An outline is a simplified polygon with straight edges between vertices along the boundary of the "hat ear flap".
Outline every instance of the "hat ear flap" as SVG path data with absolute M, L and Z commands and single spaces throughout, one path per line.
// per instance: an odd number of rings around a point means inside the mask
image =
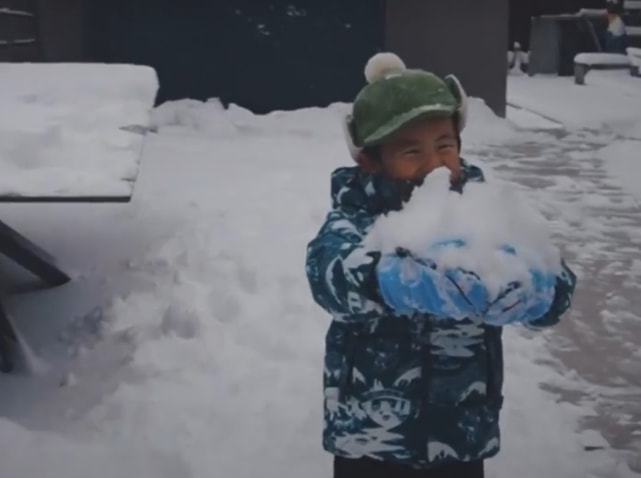
M 348 148 L 353 159 L 357 159 L 363 148 L 357 147 L 354 140 L 353 127 L 353 119 L 351 115 L 346 115 L 343 122 L 343 130 Z
M 460 82 L 455 75 L 450 74 L 444 78 L 444 80 L 450 90 L 459 102 L 458 115 L 459 132 L 463 130 L 466 124 L 468 109 L 467 95 Z

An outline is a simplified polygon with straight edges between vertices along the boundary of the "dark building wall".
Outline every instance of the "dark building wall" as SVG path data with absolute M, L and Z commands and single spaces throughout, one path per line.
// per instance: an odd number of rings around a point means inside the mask
M 160 78 L 159 101 L 188 97 L 200 99 L 219 96 L 225 103 L 234 102 L 258 112 L 326 104 L 337 101 L 351 101 L 364 82 L 362 71 L 366 59 L 384 46 L 384 0 L 290 0 L 279 2 L 255 0 L 112 0 L 108 2 L 92 2 L 88 19 L 91 59 L 95 61 L 140 63 L 154 66 Z
M 92 0 L 35 0 L 41 47 L 43 61 L 58 62 L 78 62 L 87 59 L 88 55 L 86 39 L 86 7 L 85 3 Z
M 37 20 L 35 0 L 0 0 L 0 61 L 39 61 L 42 56 L 38 39 L 39 31 Z
M 480 96 L 498 114 L 504 117 L 506 104 L 506 74 L 507 68 L 506 47 L 508 39 L 508 0 L 459 0 L 453 1 L 431 0 L 392 0 L 387 2 L 386 13 L 386 44 L 388 49 L 400 55 L 409 66 L 428 70 L 442 76 L 452 72 L 459 78 L 470 96 Z

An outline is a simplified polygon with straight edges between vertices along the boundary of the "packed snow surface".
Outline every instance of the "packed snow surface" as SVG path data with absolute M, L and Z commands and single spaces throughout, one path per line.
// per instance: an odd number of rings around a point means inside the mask
M 0 63 L 0 104 L 3 113 L 0 117 L 0 196 L 46 197 L 130 196 L 138 173 L 144 130 L 149 124 L 149 118 L 158 86 L 155 70 L 146 66 L 103 64 L 44 64 Z

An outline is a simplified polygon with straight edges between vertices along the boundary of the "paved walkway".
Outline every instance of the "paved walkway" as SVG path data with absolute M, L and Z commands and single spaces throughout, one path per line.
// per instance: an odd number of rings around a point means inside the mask
M 547 332 L 554 358 L 563 363 L 574 386 L 568 389 L 568 384 L 547 384 L 546 388 L 560 393 L 563 398 L 575 403 L 590 404 L 596 411 L 597 415 L 585 418 L 585 427 L 598 429 L 613 447 L 630 451 L 631 467 L 641 473 L 641 331 L 641 207 L 635 199 L 624 192 L 605 172 L 602 161 L 594 153 L 616 139 L 596 132 L 583 130 L 571 133 L 563 131 L 541 132 L 535 140 L 508 147 L 486 149 L 478 152 L 494 169 L 497 176 L 518 183 L 552 221 L 554 236 L 566 259 L 579 276 L 579 283 L 572 310 L 557 328 Z

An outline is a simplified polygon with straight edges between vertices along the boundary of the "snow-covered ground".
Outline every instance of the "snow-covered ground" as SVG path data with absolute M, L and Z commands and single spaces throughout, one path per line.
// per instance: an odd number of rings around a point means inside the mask
M 5 303 L 22 335 L 38 356 L 37 373 L 0 376 L 0 463 L 3 477 L 248 477 L 331 476 L 331 458 L 321 450 L 323 344 L 329 318 L 311 299 L 304 271 L 305 249 L 329 209 L 329 173 L 337 166 L 351 164 L 340 126 L 347 104 L 259 116 L 235 106 L 225 111 L 218 102 L 182 101 L 157 109 L 154 120 L 159 133 L 148 135 L 140 174 L 132 204 L 2 205 L 2 219 L 51 251 L 75 277 L 66 287 L 12 296 Z M 581 278 L 574 308 L 560 326 L 540 334 L 514 327 L 505 332 L 506 400 L 502 417 L 503 451 L 487 465 L 489 477 L 633 477 L 627 463 L 640 469 L 641 437 L 639 329 L 641 219 L 639 205 L 609 168 L 610 149 L 622 141 L 613 131 L 593 131 L 576 124 L 545 131 L 519 128 L 494 116 L 476 99 L 464 137 L 465 157 L 485 168 L 488 176 L 511 180 L 550 219 L 555 240 Z M 616 127 L 630 127 L 629 104 Z
M 127 197 L 131 195 L 138 170 L 143 139 L 140 133 L 149 123 L 149 111 L 153 104 L 158 86 L 158 81 L 154 70 L 149 67 L 133 65 L 0 63 L 0 103 L 2 110 L 0 117 L 0 195 L 27 197 L 104 197 L 108 196 Z

